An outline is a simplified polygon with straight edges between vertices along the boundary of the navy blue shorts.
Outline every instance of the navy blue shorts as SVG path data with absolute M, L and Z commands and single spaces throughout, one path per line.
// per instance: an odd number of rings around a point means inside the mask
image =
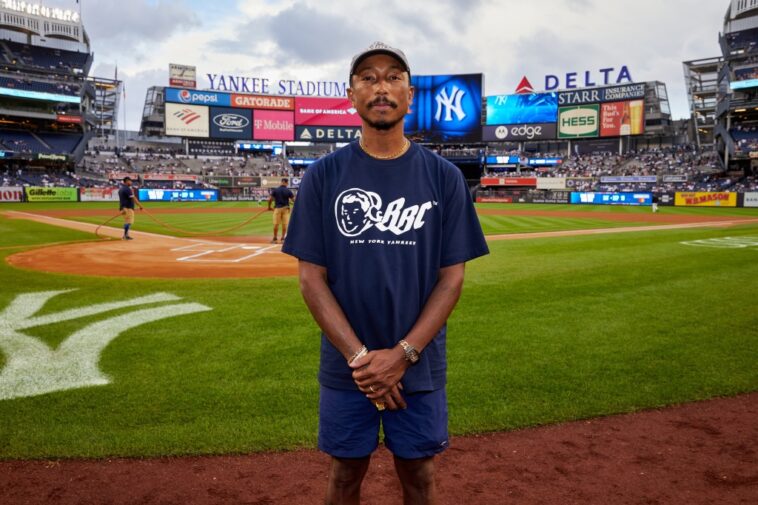
M 384 432 L 384 443 L 395 456 L 404 459 L 416 459 L 432 456 L 445 450 L 448 445 L 448 415 L 445 388 L 436 391 L 402 395 L 409 407 L 394 411 L 386 410 L 379 412 L 365 394 L 357 390 L 341 390 L 320 386 L 319 449 L 332 456 L 340 458 L 361 458 L 369 456 L 378 446 L 380 422 Z

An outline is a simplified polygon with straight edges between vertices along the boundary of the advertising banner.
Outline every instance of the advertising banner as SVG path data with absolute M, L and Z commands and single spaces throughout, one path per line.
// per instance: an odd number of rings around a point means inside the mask
M 517 165 L 521 162 L 521 158 L 517 155 L 511 155 L 507 156 L 503 155 L 496 156 L 490 155 L 486 157 L 486 164 L 491 165 Z
M 289 97 L 262 95 L 238 94 L 231 94 L 231 106 L 238 108 L 260 109 L 271 110 L 294 110 L 295 106 L 295 97 Z
M 185 174 L 166 174 L 157 173 L 153 174 L 143 174 L 142 179 L 146 181 L 187 181 L 196 182 L 199 176 L 195 175 Z
M 315 127 L 297 126 L 295 132 L 295 139 L 299 141 L 305 141 L 321 143 L 345 143 L 360 138 L 361 134 L 361 127 Z
M 737 194 L 729 192 L 677 192 L 675 195 L 675 206 L 709 206 L 732 207 L 736 207 L 737 203 Z
M 643 99 L 645 96 L 645 83 L 635 83 L 626 85 L 604 88 L 604 94 L 603 101 L 609 102 L 613 101 L 617 101 L 637 99 Z
M 218 176 L 207 176 L 203 179 L 205 183 L 221 187 L 229 187 L 234 186 L 234 177 Z
M 260 187 L 265 188 L 275 188 L 280 186 L 282 177 L 260 177 Z
M 542 191 L 537 193 L 533 193 L 530 199 L 532 204 L 533 203 L 569 204 L 571 192 L 567 191 Z
M 633 135 L 638 135 L 644 133 L 644 103 L 641 99 L 634 101 L 605 103 L 601 105 L 600 137 L 611 137 Z
M 685 175 L 664 175 L 661 180 L 665 183 L 670 183 L 687 182 L 687 176 Z
M 746 192 L 743 196 L 743 207 L 758 207 L 758 192 Z
M 80 188 L 80 201 L 84 202 L 91 201 L 119 201 L 119 197 L 118 192 L 119 188 L 115 187 L 110 187 L 106 188 Z
M 205 190 L 187 189 L 183 190 L 165 189 L 148 189 L 140 188 L 138 191 L 138 197 L 140 201 L 170 201 L 174 202 L 189 201 L 218 201 L 218 190 Z
M 415 88 L 414 100 L 409 113 L 405 118 L 405 133 L 417 141 L 440 142 L 480 142 L 482 134 L 482 74 L 423 76 L 413 75 L 410 82 Z
M 558 106 L 577 105 L 581 105 L 595 103 L 640 99 L 645 97 L 645 83 L 634 83 L 626 85 L 597 88 L 590 88 L 559 92 L 558 95 Z
M 299 126 L 336 126 L 361 127 L 361 119 L 351 102 L 348 98 L 329 98 L 297 97 L 295 100 L 295 123 Z
M 213 138 L 223 138 L 243 140 L 244 139 L 252 139 L 252 121 L 253 111 L 251 110 L 228 108 L 210 107 L 210 136 Z
M 235 178 L 235 182 L 237 186 L 244 187 L 261 187 L 261 177 L 255 176 L 241 176 Z
M 209 108 L 204 106 L 186 105 L 171 103 L 166 103 L 165 108 L 166 120 L 165 124 L 166 130 L 166 135 L 170 135 L 188 137 L 209 137 Z
M 599 179 L 601 183 L 608 183 L 612 184 L 617 183 L 657 183 L 657 176 L 603 176 Z
M 68 161 L 68 155 L 54 154 L 38 153 L 34 155 L 33 159 L 40 161 L 46 161 L 63 162 Z
M 231 106 L 231 95 L 227 93 L 223 93 L 185 89 L 171 88 L 164 88 L 164 96 L 165 102 L 169 102 L 193 105 L 222 106 Z
M 78 188 L 62 187 L 25 187 L 26 201 L 31 202 L 74 202 L 78 201 Z
M 618 193 L 614 192 L 572 192 L 570 202 L 572 204 L 618 205 L 639 206 L 647 206 L 652 205 L 652 193 L 642 192 L 628 193 L 622 192 Z
M 24 193 L 23 187 L 0 187 L 0 202 L 22 202 Z
M 478 203 L 513 203 L 513 198 L 509 196 L 477 196 L 476 201 Z
M 570 189 L 586 189 L 586 185 L 590 185 L 595 181 L 590 177 L 566 177 L 566 187 Z
M 533 124 L 485 126 L 482 129 L 482 141 L 500 141 L 524 141 L 548 139 L 556 139 L 556 125 L 553 121 L 552 123 L 543 123 Z
M 581 105 L 583 106 L 565 107 L 559 108 L 558 131 L 558 138 L 572 138 L 597 137 L 599 129 L 599 105 Z
M 537 183 L 537 178 L 527 177 L 520 178 L 516 177 L 512 178 L 494 177 L 481 177 L 480 181 L 481 187 L 494 186 L 528 186 L 535 187 Z
M 60 123 L 75 124 L 82 124 L 82 117 L 78 115 L 60 115 L 59 113 L 56 117 L 56 121 Z
M 563 158 L 556 158 L 552 157 L 550 158 L 529 158 L 527 161 L 527 165 L 532 167 L 537 166 L 537 167 L 542 166 L 554 166 L 559 165 L 563 163 Z
M 170 63 L 169 66 L 169 84 L 172 86 L 176 86 L 188 88 L 196 88 L 196 67 L 192 66 Z
M 534 94 L 499 95 L 486 97 L 486 125 L 517 125 L 521 123 L 555 123 L 557 117 L 558 103 L 557 93 L 540 93 Z
M 255 110 L 253 120 L 253 138 L 256 140 L 273 140 L 290 141 L 294 140 L 294 121 L 292 112 L 263 110 Z
M 550 190 L 562 190 L 566 189 L 566 178 L 562 177 L 557 177 L 553 178 L 549 177 L 537 177 L 536 187 L 537 189 Z
M 571 146 L 573 155 L 579 155 L 599 153 L 618 153 L 619 147 L 618 139 L 602 138 L 604 139 L 594 139 L 573 141 Z

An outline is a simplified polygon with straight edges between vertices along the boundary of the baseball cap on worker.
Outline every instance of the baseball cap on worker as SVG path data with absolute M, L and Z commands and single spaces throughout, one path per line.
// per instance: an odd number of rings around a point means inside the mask
M 399 61 L 402 65 L 404 70 L 410 75 L 411 73 L 407 58 L 401 49 L 394 48 L 382 42 L 377 41 L 373 43 L 365 49 L 353 57 L 350 68 L 349 83 L 354 74 L 359 63 L 368 57 L 377 54 L 385 54 L 393 57 Z

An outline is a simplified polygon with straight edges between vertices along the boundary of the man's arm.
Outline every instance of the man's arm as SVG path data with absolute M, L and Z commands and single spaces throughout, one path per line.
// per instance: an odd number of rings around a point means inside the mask
M 144 209 L 137 197 L 135 192 L 132 189 L 132 194 L 131 198 L 140 209 L 141 210 L 143 210 Z
M 315 320 L 326 336 L 329 341 L 343 356 L 348 361 L 364 346 L 355 333 L 345 315 L 327 284 L 327 275 L 326 268 L 303 260 L 299 260 L 299 269 L 300 289 L 306 304 Z M 388 388 L 383 395 L 378 396 L 374 399 L 383 401 L 390 410 L 405 408 L 406 404 L 401 395 L 396 382 L 392 387 Z M 365 390 L 370 391 L 367 384 Z
M 417 321 L 405 337 L 406 341 L 420 353 L 434 338 L 445 323 L 460 298 L 465 272 L 465 262 L 440 269 L 438 280 Z M 403 348 L 399 344 L 392 348 L 370 352 L 365 356 L 354 361 L 350 366 L 354 369 L 353 378 L 361 390 L 371 399 L 380 399 L 390 391 L 402 378 L 410 363 L 406 360 Z M 373 385 L 373 392 L 369 387 Z
M 348 360 L 362 348 L 362 343 L 354 332 L 343 311 L 337 302 L 327 283 L 327 275 L 326 268 L 303 260 L 299 260 L 299 269 L 300 289 L 306 304 L 317 323 L 334 347 Z
M 268 210 L 272 210 L 272 208 L 271 206 L 274 199 L 272 194 L 269 194 L 268 205 Z

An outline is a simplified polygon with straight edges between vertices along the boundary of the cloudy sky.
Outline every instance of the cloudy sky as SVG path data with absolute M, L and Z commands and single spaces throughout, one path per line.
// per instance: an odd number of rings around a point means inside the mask
M 169 62 L 197 66 L 199 88 L 209 87 L 207 72 L 267 78 L 276 83 L 280 79 L 345 81 L 351 56 L 377 39 L 405 50 L 414 74 L 484 73 L 484 95 L 511 93 L 525 74 L 537 90 L 545 88 L 545 76 L 578 72 L 582 77 L 589 69 L 594 80 L 602 79 L 599 69 L 612 67 L 617 71 L 626 64 L 634 81 L 660 80 L 667 84 L 674 118 L 689 116 L 683 78 L 682 61 L 719 55 L 718 37 L 729 0 L 487 0 L 385 0 L 381 2 L 362 0 L 214 0 L 81 0 L 82 18 L 95 54 L 94 76 L 113 77 L 116 64 L 127 91 L 125 112 L 127 129 L 138 130 L 146 89 L 152 85 L 167 85 Z M 79 9 L 75 0 L 40 0 L 44 4 Z

